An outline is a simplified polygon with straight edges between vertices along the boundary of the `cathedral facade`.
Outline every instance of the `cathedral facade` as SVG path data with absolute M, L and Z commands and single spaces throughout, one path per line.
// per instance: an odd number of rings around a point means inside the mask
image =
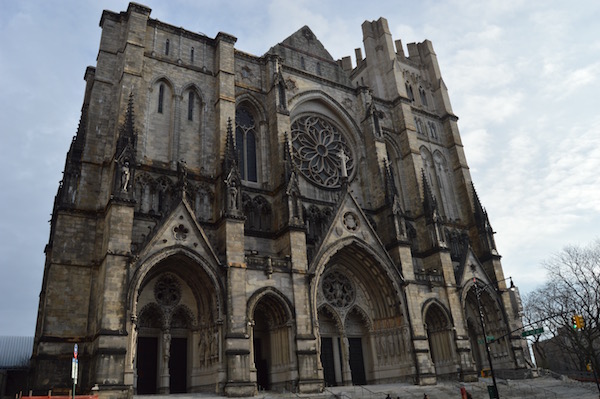
M 521 325 L 519 296 L 508 289 L 488 217 L 477 196 L 466 161 L 457 124 L 431 42 L 411 43 L 406 55 L 399 40 L 394 43 L 385 18 L 362 24 L 364 52 L 357 48 L 355 66 L 348 57 L 335 61 L 307 26 L 258 57 L 234 48 L 236 37 L 221 32 L 214 39 L 150 18 L 151 9 L 132 2 L 124 13 L 104 11 L 100 23 L 102 34 L 96 67 L 88 67 L 80 123 L 68 153 L 53 212 L 32 359 L 34 388 L 41 390 L 68 387 L 74 342 L 79 346 L 78 394 L 96 386 L 102 396 L 213 391 L 230 396 L 252 396 L 260 389 L 318 392 L 327 386 L 411 381 L 417 384 L 434 384 L 439 378 L 474 380 L 482 368 L 489 368 L 485 335 L 496 337 L 489 347 L 494 369 L 526 369 L 527 349 L 517 330 Z

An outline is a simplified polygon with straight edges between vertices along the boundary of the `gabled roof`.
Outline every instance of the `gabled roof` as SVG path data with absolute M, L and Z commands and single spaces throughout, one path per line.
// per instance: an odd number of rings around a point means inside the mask
M 0 369 L 20 369 L 29 367 L 29 360 L 32 354 L 33 349 L 34 337 L 32 336 L 0 336 Z
M 269 53 L 275 52 L 278 53 L 277 49 L 278 45 L 300 51 L 306 55 L 332 62 L 335 62 L 333 58 L 320 41 L 316 37 L 312 31 L 308 26 L 304 26 L 280 43 L 272 47 L 269 51 Z
M 273 54 L 279 56 L 283 61 L 283 65 L 296 70 L 350 87 L 354 87 L 349 75 L 331 55 L 317 38 L 308 26 L 304 26 L 284 40 L 268 50 L 267 54 Z

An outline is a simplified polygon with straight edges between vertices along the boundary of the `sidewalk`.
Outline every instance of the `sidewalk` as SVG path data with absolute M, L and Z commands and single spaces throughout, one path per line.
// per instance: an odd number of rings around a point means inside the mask
M 461 399 L 460 389 L 463 385 L 474 399 L 489 399 L 487 385 L 492 385 L 491 378 L 483 378 L 474 383 L 442 382 L 432 386 L 421 386 L 405 383 L 374 385 L 329 387 L 323 393 L 317 394 L 298 395 L 293 393 L 281 393 L 266 391 L 260 392 L 254 399 L 296 399 L 301 398 L 312 399 L 385 399 L 389 393 L 391 399 L 423 399 L 425 393 L 429 399 Z M 589 399 L 599 399 L 599 393 L 594 383 L 583 383 L 571 380 L 559 380 L 549 377 L 539 377 L 534 379 L 518 380 L 497 380 L 499 398 L 504 399 L 515 399 L 548 398 L 557 399 L 566 398 Z M 188 393 L 186 394 L 160 395 L 136 395 L 135 399 L 222 399 L 226 397 L 210 393 Z

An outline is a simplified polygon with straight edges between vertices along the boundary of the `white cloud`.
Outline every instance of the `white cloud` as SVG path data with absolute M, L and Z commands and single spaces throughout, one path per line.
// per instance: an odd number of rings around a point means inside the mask
M 374 2 L 367 7 L 361 1 L 325 2 L 315 0 L 214 2 L 209 0 L 141 1 L 152 9 L 151 17 L 214 37 L 220 30 L 238 37 L 236 48 L 259 56 L 304 25 L 309 25 L 334 58 L 354 54 L 354 49 L 362 46 L 361 22 L 386 17 L 394 38 L 406 43 L 431 39 L 459 122 L 473 179 L 497 233 L 497 241 L 506 275 L 513 275 L 516 283 L 530 289 L 544 278 L 539 263 L 565 244 L 590 241 L 598 236 L 600 221 L 600 119 L 597 112 L 600 62 L 600 26 L 596 21 L 600 8 L 600 1 L 584 0 L 576 6 L 556 0 L 495 0 L 477 3 L 470 0 L 423 1 L 400 5 L 397 1 Z M 71 136 L 76 132 L 84 84 L 82 77 L 86 66 L 95 62 L 101 30 L 98 25 L 103 8 L 118 12 L 126 10 L 127 3 L 115 0 L 101 2 L 62 1 L 60 7 L 50 2 L 3 2 L 0 17 L 0 78 L 4 94 L 0 99 L 1 138 L 0 167 L 11 172 L 3 174 L 0 196 L 0 252 L 2 281 L 11 283 L 0 286 L 1 303 L 15 303 L 5 298 L 18 298 L 19 305 L 27 306 L 20 329 L 0 333 L 32 333 L 43 266 L 43 249 L 48 237 L 48 221 Z M 8 310 L 0 308 L 0 319 L 7 319 Z M 21 286 L 31 290 L 27 296 Z

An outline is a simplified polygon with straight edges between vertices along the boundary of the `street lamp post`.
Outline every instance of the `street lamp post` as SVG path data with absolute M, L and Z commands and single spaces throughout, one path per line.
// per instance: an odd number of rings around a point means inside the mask
M 485 347 L 494 389 L 493 398 L 499 399 L 498 389 L 494 371 L 493 366 L 489 344 L 487 337 L 487 333 L 486 328 L 481 301 L 481 292 L 486 288 L 491 285 L 491 282 L 481 287 L 477 285 L 475 277 L 473 279 L 474 284 L 477 302 L 480 322 L 482 330 L 484 342 Z M 514 291 L 514 284 L 511 277 L 509 277 L 502 280 L 497 281 L 499 282 L 504 281 L 510 279 L 510 289 Z

